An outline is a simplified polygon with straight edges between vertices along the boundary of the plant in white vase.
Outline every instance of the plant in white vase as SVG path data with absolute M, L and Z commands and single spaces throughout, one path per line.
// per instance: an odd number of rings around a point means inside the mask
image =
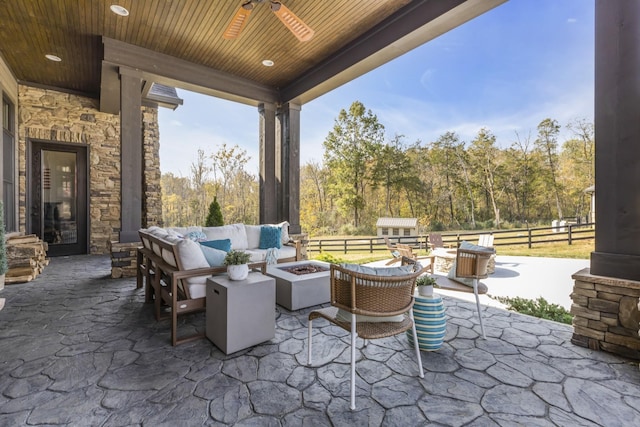
M 416 285 L 418 289 L 418 293 L 423 296 L 433 296 L 433 289 L 437 284 L 436 280 L 433 276 L 429 275 L 423 275 L 418 277 L 416 281 Z
M 230 280 L 243 280 L 247 278 L 249 270 L 248 268 L 248 264 L 252 256 L 248 253 L 243 251 L 232 250 L 227 253 L 224 259 L 224 263 L 227 267 L 227 272 Z

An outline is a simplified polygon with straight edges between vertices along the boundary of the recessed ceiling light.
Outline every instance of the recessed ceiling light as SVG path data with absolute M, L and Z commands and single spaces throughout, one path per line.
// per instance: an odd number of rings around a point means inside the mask
M 110 10 L 114 13 L 121 16 L 127 16 L 129 15 L 129 11 L 125 8 L 119 5 L 118 5 L 115 4 L 110 6 Z
M 263 60 L 262 63 L 265 66 L 270 67 L 274 65 L 274 62 L 271 60 L 265 59 L 267 60 Z
M 60 62 L 63 60 L 60 57 L 52 54 L 46 54 L 45 57 L 49 60 L 56 62 Z

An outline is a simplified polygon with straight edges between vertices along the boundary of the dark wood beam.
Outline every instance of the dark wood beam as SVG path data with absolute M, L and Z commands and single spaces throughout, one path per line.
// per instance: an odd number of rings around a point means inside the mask
M 276 108 L 275 104 L 263 104 L 259 105 L 259 136 L 260 188 L 259 219 L 261 224 L 276 223 L 278 219 L 276 171 L 276 145 L 275 116 Z
M 597 0 L 595 18 L 595 169 L 596 228 L 595 250 L 591 255 L 591 274 L 595 275 L 640 281 L 640 191 L 638 187 L 640 180 L 640 90 L 640 2 L 624 0 Z
M 102 61 L 101 81 L 100 100 L 100 111 L 103 112 L 113 114 L 119 114 L 120 110 L 120 85 L 119 74 L 117 65 Z
M 132 68 L 140 72 L 143 79 L 167 85 L 256 106 L 261 102 L 277 103 L 280 99 L 277 89 L 260 84 L 254 81 L 242 78 L 167 55 L 105 37 L 103 38 L 104 50 L 103 70 L 106 64 L 104 63 Z
M 121 141 L 121 220 L 120 242 L 135 242 L 139 240 L 138 231 L 142 225 L 142 153 L 143 149 L 142 138 L 142 126 L 141 97 L 142 80 L 138 71 L 122 67 L 120 71 L 121 97 L 120 115 Z
M 281 90 L 281 102 L 293 101 L 303 104 L 332 90 L 413 49 L 507 1 L 508 0 L 454 0 L 442 1 L 416 0 L 397 12 L 382 23 L 347 45 L 322 63 L 302 75 Z
M 279 152 L 281 161 L 280 168 L 281 189 L 279 202 L 281 206 L 281 217 L 279 221 L 287 220 L 290 224 L 289 229 L 290 233 L 296 234 L 301 232 L 299 203 L 300 185 L 300 116 L 301 106 L 293 103 L 287 103 L 280 107 L 280 123 L 279 142 L 280 148 Z

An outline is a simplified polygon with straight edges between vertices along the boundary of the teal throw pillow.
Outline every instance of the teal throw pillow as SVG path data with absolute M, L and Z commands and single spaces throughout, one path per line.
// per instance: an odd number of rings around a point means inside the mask
M 219 240 L 211 240 L 200 242 L 200 244 L 205 246 L 208 247 L 228 252 L 231 250 L 231 240 L 229 239 L 223 239 Z
M 267 225 L 261 227 L 260 240 L 259 248 L 262 249 L 276 248 L 280 249 L 282 244 L 281 237 L 281 228 L 274 226 L 265 226 Z
M 201 243 L 200 247 L 210 267 L 220 267 L 224 265 L 224 260 L 227 254 L 224 250 L 221 250 L 206 246 Z

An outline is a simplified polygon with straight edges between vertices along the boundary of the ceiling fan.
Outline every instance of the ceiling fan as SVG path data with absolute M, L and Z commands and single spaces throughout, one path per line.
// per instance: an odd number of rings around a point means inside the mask
M 293 34 L 302 42 L 310 40 L 314 36 L 314 31 L 285 6 L 281 3 L 277 1 L 270 1 L 270 6 L 272 11 Z M 231 40 L 238 38 L 248 21 L 248 18 L 254 7 L 254 3 L 261 3 L 266 0 L 249 0 L 242 4 L 227 27 L 223 34 L 223 38 Z

